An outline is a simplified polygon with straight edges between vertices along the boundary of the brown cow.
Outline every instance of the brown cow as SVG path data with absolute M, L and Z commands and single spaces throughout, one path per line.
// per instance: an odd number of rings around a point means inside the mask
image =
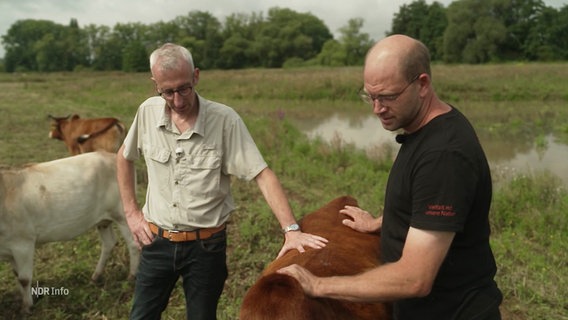
M 300 223 L 303 231 L 325 237 L 330 241 L 324 249 L 315 249 L 307 248 L 305 253 L 300 253 L 296 250 L 288 251 L 285 255 L 269 264 L 255 284 L 248 291 L 243 301 L 240 312 L 240 320 L 339 320 L 371 319 L 380 320 L 386 320 L 391 319 L 391 309 L 389 304 L 383 303 L 359 303 L 330 299 L 313 298 L 306 295 L 298 282 L 294 278 L 275 272 L 280 269 L 291 264 L 299 264 L 318 276 L 350 275 L 359 273 L 380 265 L 379 257 L 380 235 L 361 233 L 341 224 L 346 217 L 338 211 L 346 205 L 357 206 L 357 201 L 351 197 L 345 196 L 333 200 L 322 208 L 305 216 Z
M 75 115 L 64 117 L 56 117 L 49 115 L 49 118 L 53 120 L 49 134 L 49 138 L 62 140 L 66 145 L 70 154 L 73 155 L 100 150 L 116 153 L 120 147 L 127 133 L 125 125 L 116 118 L 98 118 L 82 119 L 76 113 Z

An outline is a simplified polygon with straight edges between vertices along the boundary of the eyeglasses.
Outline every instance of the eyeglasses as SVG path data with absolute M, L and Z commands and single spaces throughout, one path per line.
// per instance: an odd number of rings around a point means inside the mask
M 385 95 L 371 95 L 366 92 L 365 92 L 363 87 L 360 89 L 358 93 L 360 97 L 364 102 L 368 104 L 373 105 L 375 100 L 379 101 L 379 103 L 390 102 L 396 101 L 405 91 L 410 85 L 420 77 L 420 74 L 418 74 L 399 92 L 395 94 Z
M 169 89 L 162 91 L 158 91 L 159 95 L 165 99 L 169 100 L 174 99 L 176 93 L 183 97 L 187 96 L 192 92 L 193 88 L 193 86 L 188 84 L 180 87 L 176 89 Z

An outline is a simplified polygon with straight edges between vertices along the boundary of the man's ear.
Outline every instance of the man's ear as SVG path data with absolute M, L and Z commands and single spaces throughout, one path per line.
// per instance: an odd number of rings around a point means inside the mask
M 155 81 L 154 77 L 149 78 L 151 79 L 154 85 L 156 91 L 160 91 L 158 89 L 156 79 Z
M 200 71 L 199 68 L 195 67 L 193 77 L 194 78 L 193 81 L 193 86 L 196 86 L 198 84 L 199 80 L 199 75 Z

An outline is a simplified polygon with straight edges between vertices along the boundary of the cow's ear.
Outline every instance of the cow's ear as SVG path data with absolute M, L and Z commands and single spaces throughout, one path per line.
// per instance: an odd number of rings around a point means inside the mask
M 73 114 L 71 118 L 71 120 L 76 120 L 80 118 L 81 117 L 77 114 Z

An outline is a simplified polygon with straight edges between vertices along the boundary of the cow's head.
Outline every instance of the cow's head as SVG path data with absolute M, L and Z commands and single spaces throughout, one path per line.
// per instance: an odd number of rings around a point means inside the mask
M 56 117 L 48 114 L 48 118 L 52 120 L 52 121 L 49 133 L 49 138 L 63 140 L 63 136 L 62 127 L 63 126 L 70 121 L 74 120 L 79 119 L 79 115 L 75 114 L 73 115 L 69 115 L 65 117 Z

